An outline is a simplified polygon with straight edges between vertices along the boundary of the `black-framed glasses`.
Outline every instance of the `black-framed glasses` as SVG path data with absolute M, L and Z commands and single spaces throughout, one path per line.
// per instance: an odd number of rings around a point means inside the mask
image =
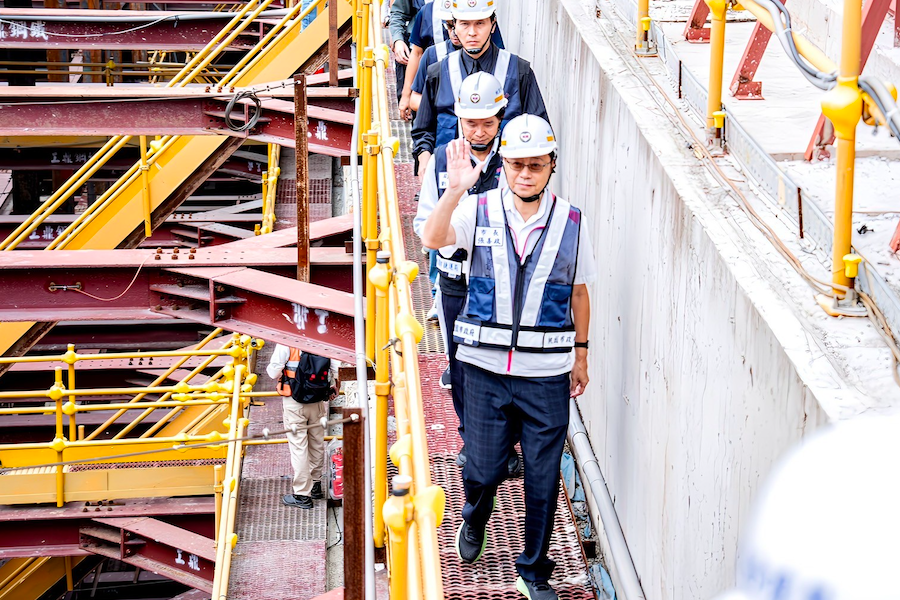
M 505 159 L 503 160 L 512 171 L 519 172 L 527 168 L 531 173 L 541 173 L 552 161 L 541 163 L 535 162 L 527 163 L 522 161 Z

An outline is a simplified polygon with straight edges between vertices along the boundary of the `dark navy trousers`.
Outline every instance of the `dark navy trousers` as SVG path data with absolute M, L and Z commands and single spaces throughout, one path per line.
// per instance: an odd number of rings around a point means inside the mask
M 484 529 L 490 517 L 497 488 L 507 477 L 508 450 L 519 434 L 524 462 L 525 520 L 524 536 L 525 548 L 516 561 L 516 569 L 523 579 L 530 581 L 547 581 L 556 565 L 547 556 L 559 491 L 560 463 L 568 426 L 570 382 L 569 373 L 550 377 L 515 377 L 495 374 L 466 363 L 461 363 L 465 380 L 465 421 L 467 460 L 463 473 L 466 501 L 462 513 L 463 519 L 475 529 Z
M 451 379 L 451 392 L 454 409 L 459 420 L 459 426 L 458 430 L 465 444 L 464 431 L 464 407 L 463 403 L 464 379 L 462 364 L 456 358 L 457 343 L 453 341 L 453 329 L 455 320 L 462 310 L 465 300 L 465 296 L 452 296 L 442 291 L 441 297 L 445 328 L 444 339 L 447 346 Z

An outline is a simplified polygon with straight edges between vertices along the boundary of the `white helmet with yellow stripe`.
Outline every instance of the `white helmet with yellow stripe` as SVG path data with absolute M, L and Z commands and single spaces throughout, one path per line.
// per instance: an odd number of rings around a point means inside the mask
M 554 134 L 549 124 L 542 118 L 535 115 L 523 114 L 512 119 L 507 123 L 502 132 L 499 153 L 502 157 L 508 159 L 538 157 L 550 154 L 559 148 Z
M 455 103 L 454 110 L 457 117 L 461 119 L 482 119 L 496 116 L 508 103 L 501 84 L 492 74 L 485 72 L 479 72 L 468 76 L 461 83 L 458 97 Z

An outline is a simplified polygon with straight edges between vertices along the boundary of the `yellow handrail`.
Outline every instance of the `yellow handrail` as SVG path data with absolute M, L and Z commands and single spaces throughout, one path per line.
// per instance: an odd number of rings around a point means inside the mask
M 386 78 L 389 66 L 389 51 L 382 41 L 379 3 L 371 0 L 355 0 L 357 22 L 354 31 L 360 60 L 357 69 L 361 113 L 359 117 L 363 161 L 362 194 L 363 229 L 367 252 L 367 355 L 374 361 L 376 370 L 374 536 L 376 545 L 386 542 L 388 546 L 391 598 L 436 600 L 444 598 L 436 530 L 444 516 L 445 492 L 431 481 L 422 392 L 418 361 L 418 345 L 424 330 L 413 314 L 411 283 L 418 274 L 418 264 L 408 259 L 404 244 L 393 160 L 399 148 L 399 141 L 391 131 Z M 397 426 L 397 440 L 388 452 L 399 473 L 392 496 L 386 499 L 387 472 L 384 452 L 387 436 L 387 395 L 392 395 Z M 386 251 L 376 262 L 375 255 L 378 250 Z

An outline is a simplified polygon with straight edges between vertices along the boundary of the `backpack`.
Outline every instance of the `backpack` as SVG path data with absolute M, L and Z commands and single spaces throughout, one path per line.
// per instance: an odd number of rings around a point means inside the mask
M 280 395 L 285 396 L 290 396 L 299 403 L 308 404 L 329 400 L 333 390 L 329 382 L 330 359 L 307 352 L 301 354 L 299 350 L 291 348 L 289 362 L 299 361 L 296 371 L 286 368 L 282 371 L 282 375 L 277 388 Z

